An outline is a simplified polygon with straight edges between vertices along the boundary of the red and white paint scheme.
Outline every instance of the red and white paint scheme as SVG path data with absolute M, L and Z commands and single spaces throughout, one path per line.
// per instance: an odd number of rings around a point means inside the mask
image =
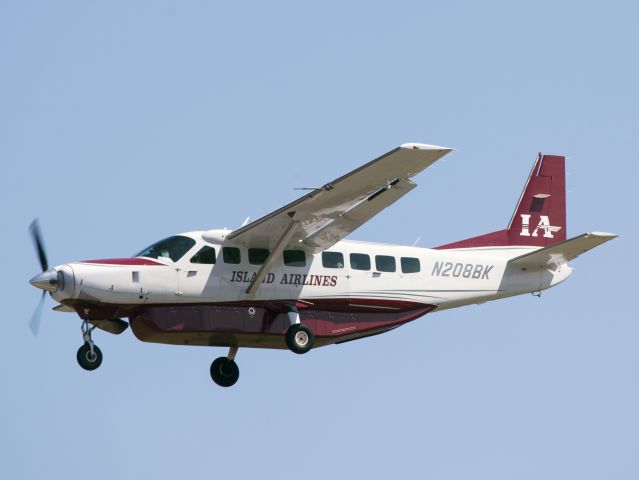
M 312 348 L 341 343 L 383 333 L 429 313 L 547 289 L 562 282 L 573 272 L 568 263 L 582 253 L 617 236 L 593 231 L 567 240 L 566 227 L 564 156 L 538 155 L 507 229 L 433 248 L 425 248 L 345 240 L 350 233 L 417 186 L 410 180 L 453 149 L 414 143 L 403 145 L 279 209 L 236 230 L 193 231 L 166 238 L 145 249 L 132 258 L 94 260 L 68 263 L 49 269 L 38 226 L 34 222 L 32 232 L 44 272 L 30 281 L 60 303 L 54 310 L 77 313 L 81 319 L 84 342 L 77 355 L 81 367 L 91 371 L 99 366 L 103 356 L 90 335 L 95 328 L 119 335 L 130 325 L 138 340 L 181 345 L 229 347 L 229 355 L 216 359 L 211 366 L 212 379 L 221 386 L 232 386 L 240 376 L 235 357 L 239 347 L 288 349 L 303 354 Z

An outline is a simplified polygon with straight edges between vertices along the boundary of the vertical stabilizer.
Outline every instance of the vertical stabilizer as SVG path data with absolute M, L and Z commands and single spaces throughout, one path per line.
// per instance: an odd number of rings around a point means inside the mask
M 566 240 L 566 205 L 565 182 L 565 157 L 561 156 L 539 154 L 508 227 L 508 245 L 528 245 L 545 247 Z
M 507 229 L 437 247 L 441 249 L 484 247 L 489 246 L 532 246 L 547 247 L 566 240 L 566 206 L 565 173 L 565 157 L 553 155 L 544 155 L 540 153 L 537 157 L 514 212 Z

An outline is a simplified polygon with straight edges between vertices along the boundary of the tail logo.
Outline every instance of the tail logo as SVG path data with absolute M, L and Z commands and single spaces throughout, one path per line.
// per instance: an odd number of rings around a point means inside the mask
M 530 227 L 530 222 L 531 214 L 521 214 L 522 228 L 520 236 L 528 236 L 537 237 L 539 229 L 544 230 L 543 237 L 548 238 L 554 238 L 553 233 L 559 231 L 563 227 L 557 226 L 552 226 L 550 223 L 549 216 L 541 215 L 538 223 L 531 234 L 529 229 Z

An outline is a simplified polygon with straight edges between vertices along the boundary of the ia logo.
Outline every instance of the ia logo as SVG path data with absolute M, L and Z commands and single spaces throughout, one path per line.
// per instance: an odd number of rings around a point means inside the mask
M 537 237 L 539 229 L 544 230 L 543 237 L 548 238 L 554 238 L 553 233 L 558 231 L 563 227 L 557 226 L 552 226 L 550 223 L 549 216 L 541 215 L 538 223 L 531 234 L 529 229 L 530 227 L 530 222 L 531 214 L 521 214 L 522 228 L 520 236 L 528 236 Z

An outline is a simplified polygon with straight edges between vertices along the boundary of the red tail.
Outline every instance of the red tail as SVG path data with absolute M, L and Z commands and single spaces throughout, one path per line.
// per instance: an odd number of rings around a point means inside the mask
M 533 246 L 546 247 L 562 241 L 566 240 L 565 164 L 565 156 L 544 155 L 540 153 L 537 157 L 532 170 L 507 229 L 437 247 L 439 249 L 466 248 L 490 246 Z

